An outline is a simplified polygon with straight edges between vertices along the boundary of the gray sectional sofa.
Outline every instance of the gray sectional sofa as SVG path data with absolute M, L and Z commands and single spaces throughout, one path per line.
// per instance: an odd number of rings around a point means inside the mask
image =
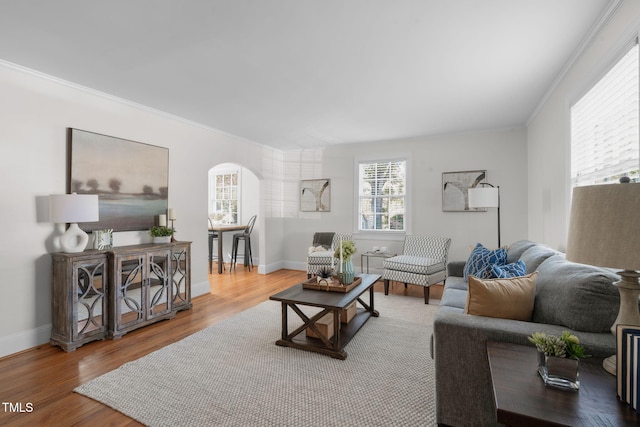
M 497 426 L 496 414 L 486 350 L 486 341 L 497 341 L 531 345 L 527 337 L 538 331 L 558 335 L 567 330 L 577 335 L 589 354 L 598 357 L 605 357 L 615 353 L 615 339 L 610 330 L 619 310 L 619 293 L 613 282 L 620 278 L 612 271 L 570 262 L 565 259 L 564 255 L 543 245 L 528 241 L 519 241 L 507 248 L 507 263 L 523 260 L 526 266 L 527 274 L 538 271 L 533 315 L 530 322 L 470 315 L 464 313 L 467 296 L 467 283 L 462 277 L 465 262 L 451 262 L 440 305 L 434 322 L 433 351 L 436 373 L 436 417 L 439 425 L 456 426 Z

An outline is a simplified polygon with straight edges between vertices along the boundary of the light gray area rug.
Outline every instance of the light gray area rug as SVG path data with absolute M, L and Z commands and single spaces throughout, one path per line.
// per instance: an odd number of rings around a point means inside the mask
M 101 376 L 75 389 L 79 393 L 103 403 L 146 425 L 156 426 L 435 426 L 435 400 L 434 363 L 430 356 L 429 345 L 436 304 L 427 305 L 419 298 L 375 293 L 375 306 L 381 317 L 370 319 L 345 348 L 349 356 L 343 361 L 319 354 L 274 345 L 281 334 L 281 308 L 279 302 L 268 301 Z M 290 312 L 291 323 L 301 325 L 294 312 Z

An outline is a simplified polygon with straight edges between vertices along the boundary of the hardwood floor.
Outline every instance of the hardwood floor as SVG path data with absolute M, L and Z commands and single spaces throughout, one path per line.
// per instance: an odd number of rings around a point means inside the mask
M 121 339 L 97 341 L 87 344 L 68 354 L 47 344 L 0 359 L 0 425 L 23 426 L 141 426 L 137 422 L 106 406 L 73 392 L 75 387 L 143 356 L 267 300 L 269 296 L 306 279 L 306 273 L 301 271 L 281 270 L 268 275 L 259 275 L 256 268 L 249 272 L 240 265 L 234 273 L 213 274 L 209 276 L 211 293 L 193 298 L 193 309 L 178 313 L 174 319 L 157 323 L 126 334 Z M 392 283 L 390 292 L 416 298 L 423 298 L 422 287 L 409 285 L 405 290 L 404 284 Z M 433 286 L 431 292 L 431 298 L 439 300 L 443 286 Z M 375 287 L 376 292 L 382 292 L 382 283 L 378 282 Z

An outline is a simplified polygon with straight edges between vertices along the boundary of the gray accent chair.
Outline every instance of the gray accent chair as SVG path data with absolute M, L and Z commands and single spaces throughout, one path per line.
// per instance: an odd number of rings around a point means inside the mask
M 389 281 L 395 281 L 405 283 L 405 288 L 409 284 L 424 286 L 424 296 L 425 304 L 429 304 L 429 286 L 445 281 L 448 252 L 451 242 L 450 238 L 437 237 L 418 235 L 406 235 L 404 243 L 403 254 L 385 259 L 383 265 L 384 293 L 388 296 L 389 286 Z

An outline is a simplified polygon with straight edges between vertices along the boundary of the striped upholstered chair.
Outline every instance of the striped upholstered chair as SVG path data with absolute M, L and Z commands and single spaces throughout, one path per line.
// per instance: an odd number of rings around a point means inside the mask
M 429 286 L 446 280 L 446 269 L 448 257 L 448 251 L 452 240 L 447 238 L 413 235 L 406 235 L 404 245 L 403 254 L 385 259 L 383 263 L 384 294 L 388 296 L 389 281 L 394 281 L 410 284 L 424 286 L 424 294 L 425 304 L 429 304 Z
M 333 235 L 330 241 L 330 246 L 326 250 L 314 251 L 309 251 L 307 262 L 307 272 L 309 278 L 318 274 L 319 271 L 324 268 L 333 268 L 337 261 L 333 258 L 335 250 L 339 247 L 340 239 L 345 240 L 352 240 L 352 233 L 315 233 L 314 238 L 313 245 L 315 248 L 318 243 L 323 243 L 322 238 L 326 239 L 327 235 Z M 329 241 L 326 241 L 324 246 L 328 246 Z

